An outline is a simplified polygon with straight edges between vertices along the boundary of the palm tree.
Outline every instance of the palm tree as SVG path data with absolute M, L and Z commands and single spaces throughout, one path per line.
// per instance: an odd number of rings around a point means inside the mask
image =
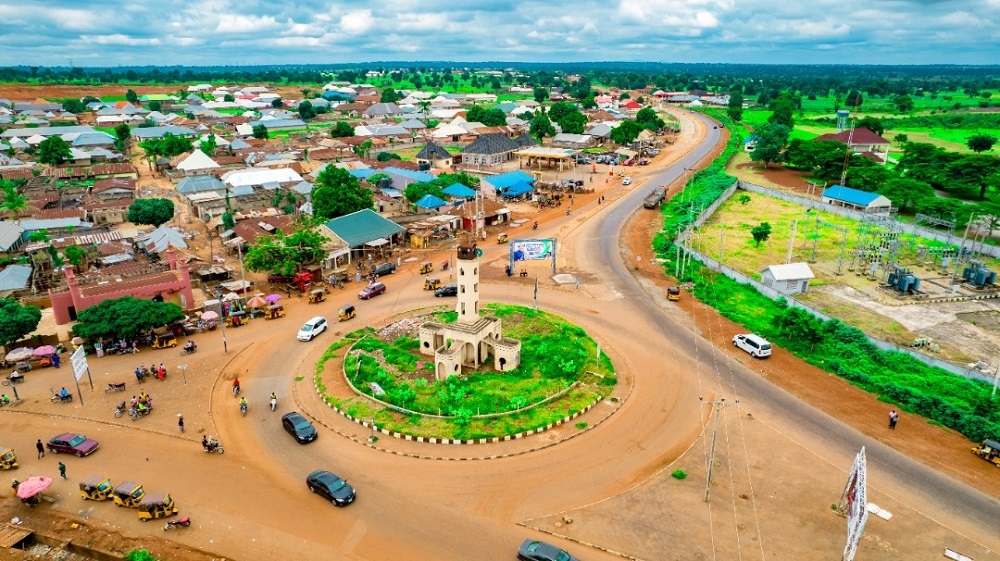
M 7 214 L 10 219 L 15 219 L 17 215 L 28 207 L 27 202 L 27 197 L 18 193 L 14 183 L 6 180 L 0 180 L 0 185 L 2 185 L 3 195 L 3 202 L 0 206 L 0 209 Z
M 139 143 L 138 146 L 142 151 L 142 156 L 148 163 L 150 171 L 153 171 L 152 161 L 160 155 L 160 151 L 159 142 L 154 139 L 148 139 Z
M 428 110 L 431 104 L 429 100 L 424 99 L 418 102 L 420 108 L 425 120 L 428 115 Z

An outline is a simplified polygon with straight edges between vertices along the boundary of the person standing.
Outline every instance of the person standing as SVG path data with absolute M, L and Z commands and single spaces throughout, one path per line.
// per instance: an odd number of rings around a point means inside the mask
M 45 448 L 41 440 L 39 438 L 36 443 L 36 447 L 38 454 L 38 459 L 40 459 L 45 456 Z
M 895 410 L 891 410 L 889 414 L 889 421 L 888 428 L 894 430 L 898 421 L 898 414 Z
M 183 433 L 185 432 L 184 423 L 184 419 L 182 414 L 178 414 L 178 424 L 180 432 Z
M 64 463 L 60 461 L 58 464 L 59 473 L 62 478 L 64 479 L 68 479 L 66 473 L 66 467 Z

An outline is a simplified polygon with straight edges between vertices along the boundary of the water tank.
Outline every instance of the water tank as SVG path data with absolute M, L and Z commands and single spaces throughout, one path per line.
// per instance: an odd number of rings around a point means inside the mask
M 379 179 L 378 185 L 379 189 L 386 189 L 391 188 L 391 179 L 386 177 L 384 177 Z
M 837 110 L 837 127 L 838 131 L 842 131 L 848 129 L 849 119 L 849 111 L 845 110 Z

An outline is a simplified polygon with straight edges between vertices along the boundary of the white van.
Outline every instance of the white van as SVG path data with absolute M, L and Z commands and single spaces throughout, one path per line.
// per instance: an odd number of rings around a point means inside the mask
M 758 358 L 762 358 L 770 356 L 772 347 L 770 343 L 764 339 L 754 334 L 738 334 L 733 337 L 733 345 L 747 352 L 752 356 Z

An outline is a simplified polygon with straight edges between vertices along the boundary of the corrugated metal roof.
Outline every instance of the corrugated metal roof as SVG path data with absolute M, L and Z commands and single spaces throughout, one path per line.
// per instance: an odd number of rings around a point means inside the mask
M 340 217 L 332 219 L 325 224 L 328 229 L 347 243 L 351 247 L 359 247 L 368 242 L 384 238 L 405 231 L 402 227 L 395 223 L 382 217 L 371 209 L 365 209 Z
M 840 185 L 834 185 L 822 192 L 822 197 L 833 199 L 855 205 L 866 207 L 881 196 L 877 193 L 866 192 Z
M 0 251 L 9 251 L 20 239 L 24 231 L 22 227 L 15 223 L 8 221 L 0 221 Z
M 816 277 L 807 263 L 791 263 L 789 264 L 782 264 L 772 265 L 764 268 L 761 272 L 770 270 L 775 280 L 782 281 L 809 279 Z
M 0 272 L 0 291 L 17 290 L 25 288 L 32 272 L 32 267 L 20 265 L 9 265 Z

